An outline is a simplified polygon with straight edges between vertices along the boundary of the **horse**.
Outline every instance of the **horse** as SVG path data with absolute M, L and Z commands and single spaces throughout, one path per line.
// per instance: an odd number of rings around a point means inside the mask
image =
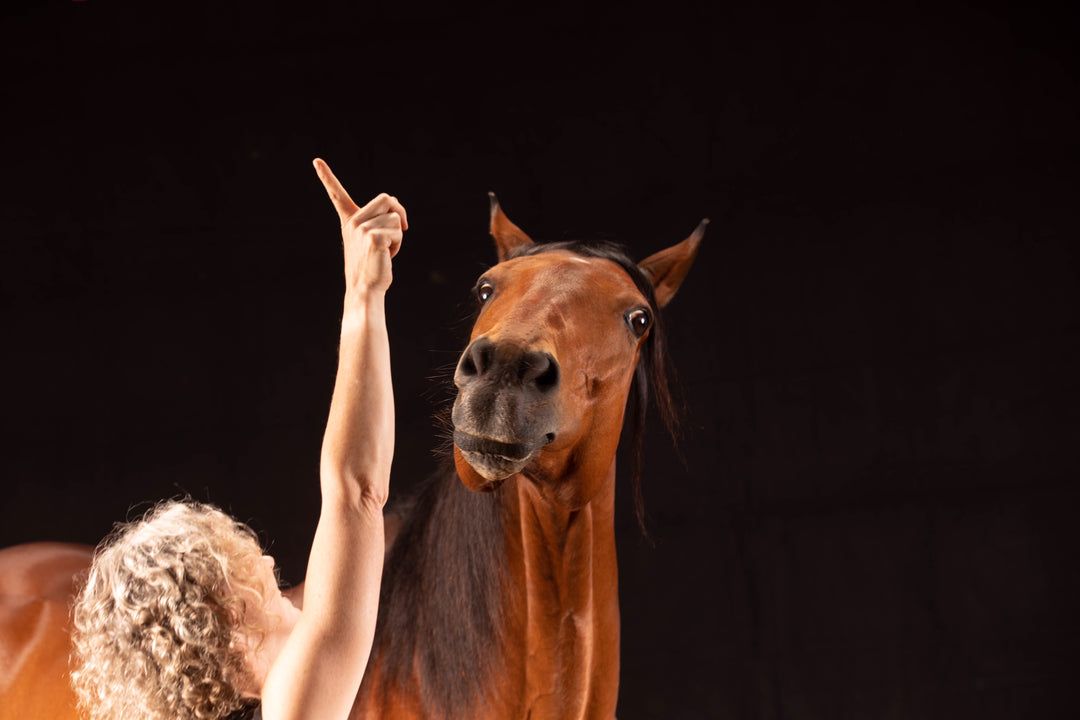
M 614 718 L 618 693 L 620 625 L 614 521 L 616 452 L 627 413 L 638 440 L 631 458 L 634 507 L 644 530 L 640 474 L 640 435 L 650 394 L 672 434 L 675 415 L 668 390 L 660 309 L 669 304 L 693 263 L 709 220 L 703 220 L 688 237 L 635 265 L 621 248 L 607 243 L 535 242 L 506 216 L 494 194 L 490 194 L 490 229 L 499 259 L 474 285 L 476 315 L 469 340 L 454 369 L 455 398 L 449 417 L 449 460 L 421 486 L 387 553 L 374 648 L 351 715 L 352 720 L 446 718 L 558 720 Z M 0 652 L 36 659 L 23 665 L 36 674 L 0 672 L 0 720 L 6 720 L 9 705 L 19 718 L 76 720 L 73 695 L 66 683 L 66 626 L 57 606 L 47 618 L 47 643 L 21 634 L 0 615 Z M 70 596 L 72 574 L 86 568 L 87 549 L 70 549 L 70 566 L 39 564 L 38 575 L 24 581 L 23 595 L 48 585 L 53 600 Z
M 353 714 L 354 719 L 482 718 L 547 720 L 614 719 L 618 692 L 620 626 L 614 520 L 616 454 L 629 398 L 634 394 L 632 425 L 641 429 L 649 385 L 670 428 L 673 415 L 663 367 L 665 355 L 659 312 L 673 298 L 694 260 L 708 221 L 702 221 L 688 238 L 636 264 L 611 245 L 566 242 L 536 243 L 507 217 L 493 194 L 489 222 L 499 261 L 475 282 L 477 313 L 468 344 L 457 363 L 453 379 L 457 392 L 451 413 L 452 467 L 428 483 L 391 551 L 384 580 L 374 651 Z M 634 498 L 639 521 L 643 519 L 639 470 L 634 468 Z
M 88 568 L 92 557 L 92 548 L 84 545 L 41 542 L 0 549 L 0 720 L 31 719 L 78 720 L 74 694 L 68 682 L 68 660 L 70 652 L 69 606 L 76 587 L 77 577 Z

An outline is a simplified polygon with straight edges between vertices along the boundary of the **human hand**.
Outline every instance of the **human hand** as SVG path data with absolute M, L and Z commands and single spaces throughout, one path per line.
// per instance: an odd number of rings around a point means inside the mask
M 392 280 L 391 260 L 399 251 L 403 237 L 403 231 L 408 229 L 406 210 L 396 198 L 384 193 L 377 196 L 363 207 L 358 207 L 323 160 L 316 158 L 313 165 L 339 216 L 344 247 L 346 292 L 375 290 L 385 292 Z

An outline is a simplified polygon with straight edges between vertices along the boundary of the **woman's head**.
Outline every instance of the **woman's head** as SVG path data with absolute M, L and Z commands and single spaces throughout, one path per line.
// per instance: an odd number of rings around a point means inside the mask
M 222 717 L 244 705 L 244 691 L 255 687 L 244 653 L 260 640 L 267 623 L 264 610 L 268 594 L 267 567 L 253 531 L 211 505 L 170 500 L 154 508 L 142 520 L 119 526 L 98 548 L 83 590 L 76 599 L 73 614 L 73 683 L 82 706 L 94 720 L 206 719 Z

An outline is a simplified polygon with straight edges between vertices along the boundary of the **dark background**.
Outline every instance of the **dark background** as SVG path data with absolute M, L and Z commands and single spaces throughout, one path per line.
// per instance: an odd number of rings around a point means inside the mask
M 495 255 L 487 234 L 487 190 L 496 190 L 509 216 L 536 238 L 603 237 L 625 241 L 639 259 L 686 236 L 704 215 L 713 219 L 698 260 L 665 317 L 685 402 L 681 461 L 655 427 L 646 454 L 646 495 L 655 547 L 642 541 L 623 491 L 618 522 L 623 620 L 622 718 L 1058 718 L 1078 664 L 1075 447 L 1080 443 L 1077 230 L 1078 108 L 1074 15 L 1003 4 L 657 4 L 644 11 L 549 4 L 420 8 L 398 3 L 229 4 L 141 3 L 137 9 L 96 0 L 6 8 L 0 28 L 3 120 L 0 199 L 3 390 L 1 545 L 43 539 L 95 542 L 117 521 L 181 491 L 222 505 L 260 530 L 292 582 L 301 579 L 318 506 L 317 455 L 334 373 L 341 284 L 338 223 L 309 162 L 324 156 L 358 201 L 385 189 L 404 200 L 412 221 L 388 303 L 399 420 L 394 486 L 402 492 L 435 467 L 433 417 L 449 397 L 445 378 L 464 342 L 472 282 Z

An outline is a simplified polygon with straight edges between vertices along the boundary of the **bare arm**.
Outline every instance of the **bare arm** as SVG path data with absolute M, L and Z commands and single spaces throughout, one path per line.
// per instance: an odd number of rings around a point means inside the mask
M 315 168 L 340 217 L 344 247 L 346 285 L 338 369 L 323 443 L 320 467 L 322 506 L 308 564 L 301 617 L 270 670 L 262 689 L 263 716 L 268 720 L 292 720 L 300 718 L 347 718 L 363 676 L 373 640 L 384 551 L 383 508 L 387 499 L 394 440 L 394 410 L 383 299 L 392 279 L 391 260 L 398 251 L 407 222 L 405 210 L 395 198 L 382 194 L 360 209 L 354 204 L 324 161 L 315 160 Z

